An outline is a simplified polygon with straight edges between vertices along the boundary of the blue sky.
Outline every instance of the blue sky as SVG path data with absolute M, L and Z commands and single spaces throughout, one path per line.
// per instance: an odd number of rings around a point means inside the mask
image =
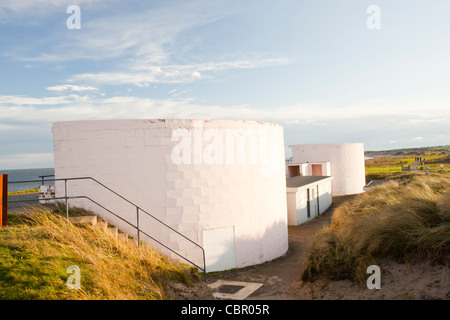
M 450 4 L 447 0 L 371 0 L 221 1 L 211 1 L 19 0 L 0 0 L 0 169 L 52 167 L 53 163 L 52 123 L 57 121 L 104 119 L 173 118 L 235 119 L 275 122 L 283 126 L 287 150 L 290 144 L 364 142 L 366 150 L 376 150 L 450 144 Z M 72 14 L 65 12 L 70 4 L 80 7 L 80 29 L 69 29 L 65 23 Z M 372 4 L 379 8 L 380 29 L 370 30 L 366 23 L 374 15 L 366 10 Z

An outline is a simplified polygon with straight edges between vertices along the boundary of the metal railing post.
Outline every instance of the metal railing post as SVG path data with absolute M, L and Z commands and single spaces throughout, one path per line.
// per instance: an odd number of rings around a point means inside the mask
M 137 233 L 138 249 L 140 246 L 140 234 L 139 219 L 139 207 L 136 207 L 137 211 Z
M 69 210 L 68 199 L 87 199 L 99 206 L 101 208 L 107 211 L 124 222 L 137 230 L 138 247 L 140 247 L 140 235 L 142 232 L 145 236 L 159 244 L 186 261 L 190 263 L 194 266 L 203 271 L 205 279 L 206 281 L 206 260 L 204 248 L 170 226 L 154 216 L 145 210 L 140 208 L 134 203 L 116 192 L 92 177 L 79 177 L 75 178 L 69 178 L 49 179 L 49 181 L 64 181 L 65 192 L 64 193 L 64 197 L 55 197 L 54 200 L 65 200 L 66 204 L 66 218 L 69 219 Z M 91 180 L 93 181 L 102 187 L 108 190 L 125 201 L 136 207 L 136 211 L 137 217 L 136 226 L 97 202 L 86 196 L 68 196 L 68 181 L 72 181 L 74 180 Z M 193 244 L 202 251 L 203 259 L 203 268 L 180 254 L 156 239 L 144 231 L 140 230 L 140 224 L 139 219 L 140 211 L 142 211 L 154 220 Z M 41 182 L 40 180 L 24 181 L 15 181 L 9 183 L 23 183 L 27 182 L 30 183 Z M 13 200 L 7 202 L 20 202 L 37 201 L 34 199 L 28 199 L 24 200 Z
M 6 227 L 7 225 L 8 199 L 8 175 L 6 174 L 1 174 L 0 177 L 0 228 L 2 227 Z
M 65 194 L 66 210 L 66 218 L 69 219 L 69 214 L 68 199 L 67 184 L 67 179 L 64 179 L 65 183 Z
M 203 256 L 203 267 L 204 279 L 206 282 L 206 274 L 207 276 L 206 269 L 206 263 L 205 252 L 202 246 L 201 248 Z

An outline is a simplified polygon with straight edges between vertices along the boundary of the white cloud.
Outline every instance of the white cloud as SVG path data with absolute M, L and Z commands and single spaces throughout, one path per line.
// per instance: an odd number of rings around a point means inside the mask
M 30 43 L 26 50 L 34 54 L 27 54 L 23 48 L 14 48 L 4 54 L 18 60 L 24 61 L 57 63 L 82 59 L 87 59 L 93 61 L 113 59 L 121 59 L 115 66 L 114 70 L 80 73 L 69 77 L 68 81 L 73 84 L 75 82 L 82 84 L 90 83 L 112 85 L 131 85 L 139 87 L 146 87 L 154 83 L 187 83 L 201 79 L 207 79 L 224 70 L 262 68 L 287 64 L 289 60 L 282 58 L 252 57 L 216 58 L 202 58 L 207 61 L 213 59 L 214 61 L 199 63 L 191 63 L 188 54 L 179 55 L 178 36 L 194 28 L 204 26 L 246 9 L 240 1 L 215 2 L 200 0 L 185 2 L 165 2 L 161 8 L 157 5 L 143 11 L 113 10 L 86 19 L 82 18 L 81 32 L 68 32 L 64 28 L 56 29 L 51 38 L 64 40 L 62 41 L 52 41 L 50 46 L 46 42 L 45 50 L 33 48 L 34 44 Z M 49 12 L 64 9 L 71 1 L 7 1 L 4 9 L 23 14 L 43 8 L 47 5 Z M 100 8 L 103 1 L 85 0 L 78 3 L 83 18 L 84 6 L 90 4 Z M 65 87 L 56 86 L 47 88 L 54 91 L 64 91 Z M 170 63 L 174 56 L 179 57 L 176 64 Z M 72 91 L 77 91 L 72 86 Z
M 116 73 L 89 73 L 76 75 L 71 78 L 72 83 L 47 87 L 48 90 L 60 94 L 56 97 L 35 97 L 6 95 L 0 96 L 0 122 L 47 122 L 74 120 L 127 118 L 189 118 L 257 120 L 275 122 L 291 126 L 300 125 L 318 126 L 333 125 L 340 120 L 364 119 L 385 117 L 386 121 L 394 120 L 389 125 L 404 130 L 415 130 L 419 124 L 422 127 L 445 127 L 450 125 L 450 114 L 447 101 L 448 90 L 434 91 L 432 97 L 438 98 L 423 108 L 431 94 L 418 92 L 412 96 L 365 100 L 342 106 L 329 103 L 299 103 L 288 105 L 275 105 L 270 109 L 243 103 L 228 107 L 212 104 L 208 105 L 202 104 L 193 99 L 181 99 L 186 90 L 181 88 L 170 91 L 172 98 L 160 99 L 125 96 L 116 93 L 112 98 L 96 91 L 97 87 L 88 83 L 93 82 L 100 84 L 124 84 L 144 87 L 159 83 L 179 83 L 193 81 L 192 75 L 197 71 L 204 79 L 224 70 L 269 67 L 283 65 L 290 63 L 288 59 L 259 59 L 209 62 L 186 65 L 142 65 Z M 369 123 L 371 127 L 383 124 Z M 412 139 L 419 134 L 415 133 L 409 137 Z M 415 137 L 416 142 L 423 137 Z M 84 94 L 75 94 L 80 91 Z
M 64 85 L 60 85 L 48 87 L 45 89 L 52 91 L 60 92 L 65 91 L 87 91 L 98 90 L 97 88 L 90 86 L 76 85 L 72 85 L 66 84 Z
M 19 154 L 0 155 L 0 168 L 16 169 L 19 168 L 32 168 L 53 167 L 54 157 L 53 153 L 21 153 Z
M 43 52 L 36 50 L 30 50 L 34 55 L 14 53 L 15 58 L 24 61 L 68 61 L 81 59 L 100 60 L 119 58 L 125 59 L 133 64 L 133 60 L 138 59 L 139 63 L 150 64 L 161 63 L 167 60 L 171 53 L 179 51 L 173 48 L 173 44 L 177 35 L 191 28 L 205 25 L 218 20 L 232 13 L 239 7 L 231 2 L 227 5 L 216 2 L 202 0 L 169 2 L 164 1 L 164 5 L 158 4 L 151 5 L 151 9 L 129 11 L 129 7 L 137 4 L 119 1 L 86 0 L 75 3 L 81 8 L 81 32 L 67 32 L 64 27 L 56 30 L 51 36 L 59 41 L 53 41 L 53 46 L 48 48 Z M 43 1 L 20 0 L 22 1 L 8 1 L 0 11 L 0 17 L 12 12 L 25 16 L 33 12 L 39 17 L 41 10 L 43 15 L 60 11 L 64 23 L 67 16 L 65 8 L 74 1 Z M 84 18 L 84 11 L 92 8 L 105 10 L 97 10 L 98 15 L 91 15 L 88 20 Z M 124 6 L 124 10 L 119 9 Z
M 381 108 L 375 109 L 370 108 L 362 109 L 347 107 L 343 110 L 332 105 L 317 103 L 302 103 L 286 106 L 275 106 L 271 108 L 262 108 L 248 104 L 240 104 L 232 106 L 210 105 L 201 104 L 192 99 L 182 99 L 174 95 L 173 98 L 165 99 L 144 98 L 131 96 L 119 96 L 108 97 L 100 95 L 85 95 L 69 94 L 56 97 L 44 97 L 40 98 L 19 96 L 0 96 L 0 120 L 4 123 L 13 122 L 48 122 L 74 120 L 126 118 L 189 118 L 257 120 L 273 122 L 289 125 L 303 125 L 316 126 L 333 125 L 337 120 L 356 119 L 397 115 L 401 117 L 413 117 L 407 106 L 399 107 L 394 114 L 393 110 Z M 435 119 L 436 113 L 440 113 L 440 109 L 428 111 L 430 119 Z M 450 117 L 443 116 L 439 124 L 444 126 L 450 121 Z M 412 124 L 407 128 L 415 128 Z M 423 137 L 415 137 L 416 141 Z M 173 95 L 179 91 L 172 91 Z
M 416 137 L 411 140 L 419 141 L 417 140 L 423 140 L 423 137 Z
M 38 98 L 19 96 L 0 96 L 0 105 L 2 108 L 0 111 L 4 111 L 4 107 L 1 105 L 15 105 L 19 106 L 32 105 L 55 105 L 66 104 L 72 102 L 72 98 L 75 96 L 57 97 L 48 97 Z
M 203 78 L 208 78 L 213 76 L 215 72 L 234 69 L 246 69 L 270 67 L 285 65 L 291 62 L 287 59 L 280 58 L 276 59 L 264 59 L 244 60 L 212 62 L 188 65 L 137 65 L 130 67 L 130 70 L 126 70 L 119 72 L 82 73 L 73 76 L 68 80 L 71 82 L 84 82 L 100 84 L 115 85 L 120 85 L 124 84 L 133 85 L 140 87 L 146 87 L 153 83 L 188 83 Z

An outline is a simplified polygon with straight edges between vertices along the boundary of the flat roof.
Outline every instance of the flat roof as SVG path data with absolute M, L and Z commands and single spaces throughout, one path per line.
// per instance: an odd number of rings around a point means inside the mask
M 296 188 L 300 187 L 316 182 L 330 178 L 332 177 L 330 176 L 295 176 L 286 179 L 286 186 L 289 188 Z
M 285 164 L 288 166 L 296 166 L 304 164 L 320 164 L 331 163 L 331 161 L 307 161 L 309 162 L 305 162 L 293 163 L 293 162 Z

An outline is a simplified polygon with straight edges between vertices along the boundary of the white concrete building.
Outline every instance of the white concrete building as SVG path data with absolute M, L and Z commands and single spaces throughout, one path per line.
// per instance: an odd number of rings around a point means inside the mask
M 288 225 L 299 225 L 315 218 L 327 210 L 332 203 L 331 185 L 332 177 L 326 176 L 297 176 L 293 177 L 287 178 L 287 198 L 288 220 Z
M 290 163 L 286 165 L 286 175 L 288 178 L 298 176 L 331 176 L 331 166 L 330 162 L 316 162 L 312 163 L 306 162 L 308 163 Z
M 320 171 L 324 175 L 330 175 L 333 177 L 332 182 L 332 195 L 335 196 L 362 193 L 365 185 L 364 145 L 361 143 L 343 143 L 339 144 L 313 144 L 291 145 L 292 153 L 292 162 L 287 169 L 287 176 L 296 176 L 296 165 L 301 173 L 302 168 L 305 173 L 311 173 L 311 175 L 319 175 Z M 310 170 L 307 169 L 308 165 L 312 166 Z M 306 166 L 305 170 L 302 166 Z
M 55 166 L 55 178 L 93 177 L 203 247 L 206 253 L 206 268 L 208 272 L 250 266 L 274 259 L 286 253 L 288 247 L 286 189 L 283 128 L 274 124 L 251 121 L 211 120 L 106 120 L 93 121 L 58 122 L 53 125 Z M 68 182 L 69 196 L 85 195 L 95 200 L 133 224 L 137 224 L 136 208 L 90 181 L 81 180 Z M 141 213 L 139 217 L 139 225 L 142 230 L 198 265 L 203 266 L 202 255 L 200 250 L 175 233 L 161 226 L 151 218 Z M 122 231 L 137 236 L 134 228 L 85 199 L 70 200 L 70 204 L 94 211 Z M 184 261 L 144 236 L 140 238 L 173 258 Z M 56 197 L 64 196 L 64 183 L 58 183 L 56 187 Z

